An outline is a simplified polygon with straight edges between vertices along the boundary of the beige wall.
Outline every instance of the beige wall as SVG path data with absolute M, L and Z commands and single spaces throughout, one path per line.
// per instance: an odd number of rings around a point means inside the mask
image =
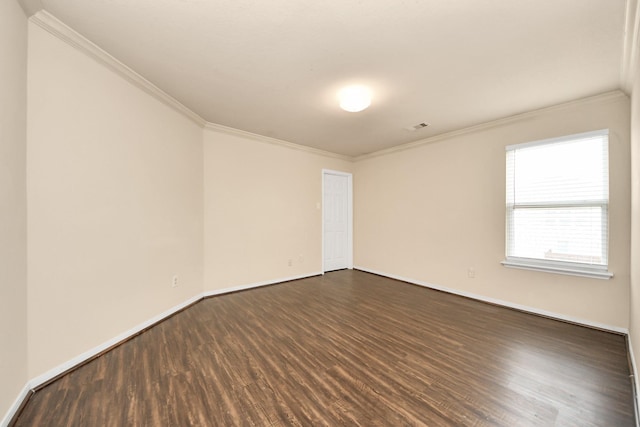
M 0 1 L 0 421 L 17 397 L 27 379 L 26 233 L 26 81 L 27 59 L 27 20 L 21 8 L 15 0 Z
M 321 210 L 317 205 L 321 200 L 322 168 L 351 172 L 352 162 L 216 131 L 205 128 L 204 139 L 204 161 L 205 179 L 204 190 L 205 224 L 204 291 L 210 291 L 316 273 L 321 271 Z M 293 266 L 287 265 L 290 258 Z
M 107 341 L 201 292 L 202 288 L 202 128 L 123 79 L 108 68 L 31 23 L 29 27 L 28 116 L 28 300 L 29 376 L 33 378 Z M 179 286 L 172 289 L 170 280 L 175 273 L 179 276 Z
M 630 340 L 633 346 L 636 367 L 640 367 L 640 54 L 636 58 L 639 62 L 635 69 L 636 71 L 635 82 L 633 86 L 631 100 L 631 149 L 632 179 L 632 205 L 631 209 L 632 223 L 631 264 L 631 295 L 630 302 L 631 306 L 630 327 Z M 636 377 L 636 385 L 640 385 L 638 383 L 639 379 Z
M 628 328 L 630 199 L 629 132 L 629 99 L 621 94 L 604 102 L 587 102 L 527 115 L 521 119 L 406 150 L 358 161 L 355 166 L 355 265 L 360 267 L 481 296 L 619 328 Z M 610 269 L 616 274 L 612 280 L 593 279 L 506 268 L 499 263 L 504 259 L 505 225 L 505 145 L 594 130 L 610 128 Z M 475 278 L 467 278 L 468 267 L 475 268 Z
M 0 341 L 0 415 L 13 401 L 26 381 L 64 363 L 199 293 L 317 273 L 321 270 L 321 172 L 323 168 L 355 173 L 355 266 L 616 327 L 628 328 L 630 222 L 629 100 L 622 96 L 555 109 L 518 120 L 414 148 L 355 162 L 348 161 L 198 126 L 100 64 L 31 23 L 29 27 L 28 118 L 28 146 L 25 150 L 26 20 L 14 0 L 0 4 L 0 71 L 0 159 L 5 179 L 1 180 L 2 261 L 1 313 Z M 503 268 L 500 263 L 504 256 L 504 145 L 609 127 L 611 134 L 611 241 L 610 264 L 616 278 L 606 281 Z M 633 93 L 634 247 L 640 247 L 639 106 L 640 89 Z M 634 251 L 631 323 L 632 340 L 640 343 L 637 325 L 640 312 L 640 263 Z M 180 287 L 170 288 L 172 275 L 178 274 Z M 476 270 L 476 278 L 466 277 L 469 266 Z M 26 224 L 29 229 L 27 263 Z

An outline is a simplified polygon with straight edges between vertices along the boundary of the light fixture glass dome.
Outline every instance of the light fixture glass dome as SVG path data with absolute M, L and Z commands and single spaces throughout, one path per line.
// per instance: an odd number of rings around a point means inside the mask
M 340 103 L 340 107 L 345 110 L 351 112 L 358 112 L 363 110 L 370 106 L 372 98 L 372 94 L 370 89 L 364 86 L 358 85 L 354 85 L 343 88 L 339 91 L 338 96 Z

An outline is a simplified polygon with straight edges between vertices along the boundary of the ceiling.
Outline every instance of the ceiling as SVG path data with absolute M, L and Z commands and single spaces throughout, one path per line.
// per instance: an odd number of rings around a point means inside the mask
M 209 122 L 348 156 L 357 156 L 520 113 L 621 88 L 623 74 L 626 0 L 155 0 L 25 0 L 34 2 L 188 107 Z M 349 83 L 367 84 L 373 89 L 374 97 L 371 107 L 357 114 L 339 110 L 336 92 Z M 430 125 L 413 132 L 404 128 L 424 122 Z

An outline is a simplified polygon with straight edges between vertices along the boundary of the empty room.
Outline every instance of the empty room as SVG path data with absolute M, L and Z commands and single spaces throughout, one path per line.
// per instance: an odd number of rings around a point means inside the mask
M 638 426 L 637 367 L 640 362 L 640 8 L 637 0 L 389 0 L 315 2 L 307 0 L 0 0 L 0 426 Z

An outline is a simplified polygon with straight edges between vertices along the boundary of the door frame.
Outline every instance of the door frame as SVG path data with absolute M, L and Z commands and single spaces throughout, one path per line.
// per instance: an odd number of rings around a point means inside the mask
M 322 169 L 321 182 L 322 186 L 321 223 L 321 243 L 321 258 L 322 274 L 325 274 L 324 245 L 325 235 L 324 231 L 325 217 L 324 219 L 325 196 L 324 187 L 325 175 L 335 175 L 347 177 L 347 228 L 347 269 L 353 269 L 353 175 L 346 172 L 328 169 Z

